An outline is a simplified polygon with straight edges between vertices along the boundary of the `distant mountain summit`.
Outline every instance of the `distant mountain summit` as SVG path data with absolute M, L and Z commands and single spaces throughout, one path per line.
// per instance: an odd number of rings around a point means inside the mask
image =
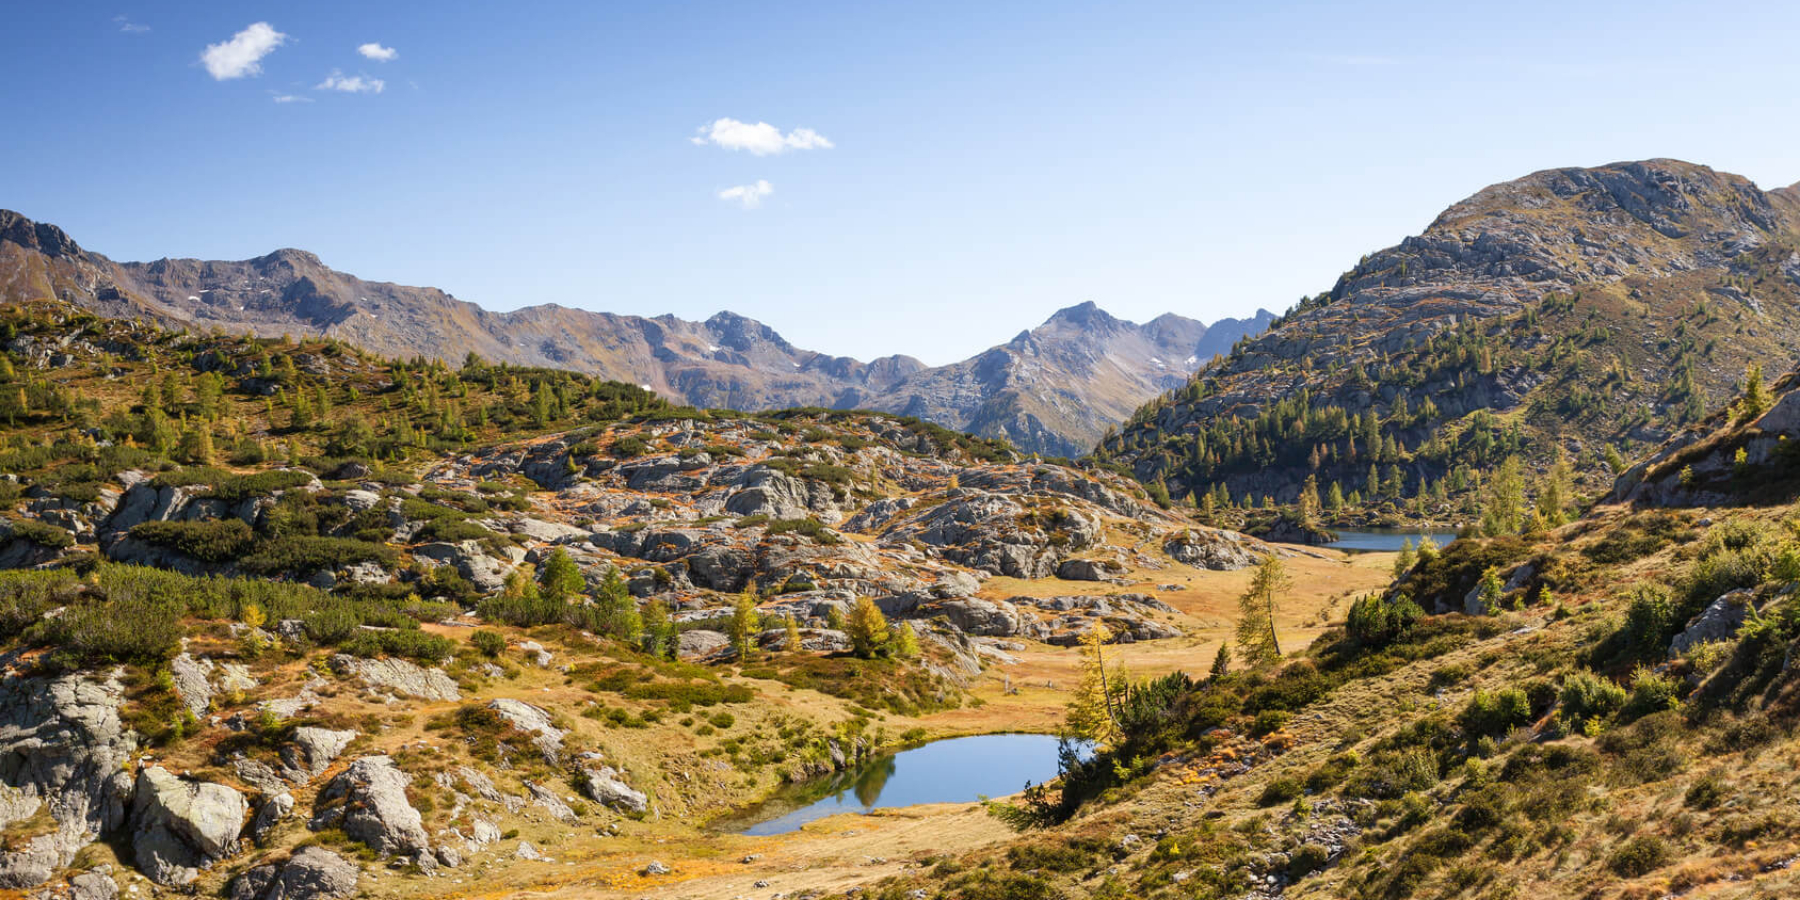
M 1301 499 L 1309 476 L 1325 496 L 1335 487 L 1378 518 L 1399 514 L 1465 521 L 1482 472 L 1515 455 L 1541 471 L 1560 453 L 1599 488 L 1606 445 L 1643 448 L 1728 400 L 1752 361 L 1783 372 L 1793 364 L 1800 339 L 1800 189 L 1762 190 L 1745 178 L 1679 160 L 1655 159 L 1589 168 L 1554 168 L 1486 188 L 1444 210 L 1423 232 L 1361 259 L 1327 292 L 1306 300 L 1188 383 L 1145 406 L 1099 452 L 1179 496 L 1212 494 L 1215 502 L 1293 504 Z
M 1196 366 L 1273 321 L 1266 311 L 1246 320 L 1227 319 L 1213 326 L 1168 313 L 1143 326 L 1115 318 L 1090 302 L 1059 311 L 1043 324 L 969 360 L 938 368 L 901 354 L 868 362 L 797 348 L 766 324 L 732 312 L 720 312 L 703 322 L 599 313 L 548 304 L 495 313 L 436 289 L 370 281 L 331 269 L 312 253 L 288 248 L 242 262 L 175 259 L 123 264 L 83 249 L 60 228 L 0 209 L 0 302 L 56 297 L 110 316 L 143 316 L 165 325 L 267 336 L 330 336 L 390 357 L 424 356 L 459 363 L 469 351 L 494 361 L 569 369 L 636 384 L 694 406 L 755 410 L 799 406 L 872 409 L 909 414 L 952 428 L 1011 440 L 1024 451 L 1071 456 L 1087 453 L 1103 433 L 1146 400 L 1181 383 Z

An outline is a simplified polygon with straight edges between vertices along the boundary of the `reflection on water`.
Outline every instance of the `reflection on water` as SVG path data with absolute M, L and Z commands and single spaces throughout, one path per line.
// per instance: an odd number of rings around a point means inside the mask
M 933 803 L 972 802 L 984 796 L 1006 796 L 1055 777 L 1058 769 L 1058 738 L 1049 735 L 1003 734 L 943 740 L 872 760 L 864 765 L 810 781 L 784 787 L 765 801 L 718 825 L 724 829 L 752 835 L 772 835 L 796 830 L 808 822 L 840 813 L 866 813 L 872 810 Z
M 1415 547 L 1419 545 L 1422 537 L 1429 536 L 1437 546 L 1442 547 L 1454 540 L 1457 533 L 1453 531 L 1406 529 L 1371 528 L 1358 530 L 1342 529 L 1332 529 L 1339 539 L 1324 546 L 1334 549 L 1348 551 L 1377 551 L 1390 552 L 1399 551 L 1404 543 L 1410 540 Z

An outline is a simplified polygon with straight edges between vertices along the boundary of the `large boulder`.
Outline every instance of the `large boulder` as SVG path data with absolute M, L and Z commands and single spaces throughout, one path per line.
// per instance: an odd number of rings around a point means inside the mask
M 740 516 L 765 515 L 773 519 L 794 519 L 812 516 L 831 524 L 841 520 L 842 515 L 828 486 L 759 465 L 748 468 L 733 484 L 734 491 L 724 505 L 725 512 Z
M 562 752 L 562 740 L 566 732 L 554 725 L 548 712 L 541 708 L 512 698 L 498 698 L 489 702 L 488 707 L 517 730 L 532 735 L 532 740 L 546 763 L 553 766 L 557 765 Z
M 709 657 L 723 652 L 730 647 L 730 638 L 722 632 L 702 629 L 693 629 L 681 632 L 677 638 L 677 657 L 681 659 L 695 659 Z
M 1172 560 L 1197 568 L 1219 571 L 1231 571 L 1259 564 L 1262 559 L 1274 551 L 1266 545 L 1238 533 L 1208 529 L 1183 531 L 1168 539 L 1164 545 L 1164 550 Z
M 0 889 L 24 889 L 48 881 L 58 869 L 68 866 L 82 847 L 125 824 L 134 782 L 126 767 L 137 751 L 135 735 L 121 724 L 118 713 L 125 689 L 115 677 L 100 682 L 80 673 L 50 678 L 9 676 L 0 680 L 0 795 L 0 829 L 47 810 L 56 828 L 0 850 Z
M 278 863 L 267 863 L 249 869 L 231 883 L 230 900 L 327 900 L 349 896 L 356 891 L 359 873 L 357 867 L 334 852 L 318 846 L 309 846 L 296 851 L 288 860 Z
M 415 556 L 452 567 L 479 590 L 485 593 L 497 592 L 504 587 L 505 579 L 524 557 L 501 559 L 490 555 L 479 541 L 468 540 L 455 543 L 440 542 L 422 545 L 413 551 Z
M 368 659 L 340 653 L 333 656 L 330 662 L 332 669 L 340 674 L 353 675 L 372 688 L 383 689 L 421 699 L 444 701 L 460 700 L 461 696 L 455 681 L 438 668 L 425 669 L 403 659 Z
M 185 779 L 154 765 L 140 770 L 135 786 L 132 813 L 132 849 L 138 869 L 154 882 L 166 886 L 186 885 L 198 878 L 199 870 L 235 852 L 249 807 L 241 793 L 224 785 Z
M 1718 597 L 1689 621 L 1683 631 L 1673 638 L 1668 649 L 1668 657 L 1673 660 L 1700 644 L 1732 640 L 1756 606 L 1757 595 L 1753 589 L 1738 589 Z
M 959 630 L 969 635 L 1003 637 L 1019 635 L 1029 620 L 1023 617 L 1015 604 L 1004 600 L 992 600 L 974 597 L 966 597 L 940 601 L 920 607 L 919 613 L 921 617 L 942 616 Z
M 412 778 L 396 767 L 388 756 L 370 756 L 357 759 L 343 772 L 330 781 L 318 797 L 315 815 L 309 824 L 315 831 L 338 825 L 349 836 L 384 854 L 397 853 L 410 856 L 429 849 L 429 840 L 419 812 L 410 805 L 405 791 Z
M 646 811 L 648 803 L 647 795 L 630 787 L 619 777 L 619 773 L 609 765 L 598 769 L 585 769 L 580 783 L 583 791 L 589 798 L 610 808 L 624 812 L 641 813 Z
M 302 726 L 294 729 L 291 741 L 281 747 L 285 778 L 302 785 L 324 773 L 330 765 L 358 735 L 353 730 L 335 730 L 312 726 Z

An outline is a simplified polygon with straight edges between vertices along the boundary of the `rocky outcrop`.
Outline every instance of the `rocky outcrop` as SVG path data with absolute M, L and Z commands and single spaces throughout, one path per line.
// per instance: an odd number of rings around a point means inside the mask
M 1701 644 L 1733 640 L 1747 618 L 1757 609 L 1757 592 L 1752 589 L 1738 589 L 1718 597 L 1687 623 L 1683 630 L 1672 639 L 1667 654 L 1669 659 L 1676 659 Z
M 1272 548 L 1238 533 L 1213 529 L 1197 530 L 1189 529 L 1175 535 L 1164 543 L 1163 548 L 1171 559 L 1198 568 L 1219 571 L 1229 571 L 1256 565 L 1274 553 Z
M 290 742 L 282 745 L 281 754 L 284 765 L 283 776 L 297 784 L 304 784 L 322 774 L 358 735 L 352 730 L 334 730 L 313 726 L 302 726 L 294 729 Z
M 185 885 L 197 879 L 201 870 L 235 852 L 249 807 L 241 794 L 227 786 L 184 779 L 156 766 L 140 770 L 135 785 L 131 819 L 131 845 L 137 868 L 155 883 L 167 886 Z
M 357 677 L 370 687 L 425 700 L 453 701 L 461 699 L 461 694 L 454 680 L 439 669 L 425 669 L 405 660 L 393 658 L 369 659 L 343 654 L 335 654 L 330 661 L 331 668 L 340 674 Z
M 558 764 L 563 751 L 562 740 L 567 733 L 553 724 L 549 713 L 541 708 L 512 698 L 496 698 L 486 705 L 514 728 L 531 736 L 532 743 L 538 749 L 546 764 L 553 766 Z
M 134 783 L 126 768 L 137 748 L 134 735 L 122 725 L 117 712 L 125 690 L 115 677 L 102 681 L 81 673 L 52 678 L 8 676 L 0 683 L 0 792 L 0 828 L 47 810 L 55 828 L 0 852 L 0 888 L 24 888 L 42 883 L 72 861 L 79 850 L 103 834 L 125 826 Z
M 308 825 L 315 830 L 337 826 L 351 837 L 384 854 L 412 855 L 429 851 L 429 840 L 420 814 L 409 802 L 405 791 L 413 778 L 397 768 L 388 756 L 369 756 L 357 759 L 343 772 L 330 781 L 318 797 L 315 814 Z
M 328 900 L 350 896 L 356 891 L 359 875 L 357 867 L 332 851 L 315 845 L 299 849 L 285 861 L 262 864 L 249 869 L 232 881 L 229 894 L 230 900 Z

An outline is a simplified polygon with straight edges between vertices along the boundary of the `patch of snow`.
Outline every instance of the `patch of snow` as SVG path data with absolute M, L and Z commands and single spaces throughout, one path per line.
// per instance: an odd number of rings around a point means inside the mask
M 643 390 L 650 391 L 654 390 L 650 384 L 641 384 L 640 386 Z
M 714 353 L 719 352 L 721 348 L 716 345 L 708 345 L 707 349 L 709 353 Z
M 1151 363 L 1160 368 L 1166 367 L 1166 364 L 1159 358 L 1153 357 L 1149 359 Z
M 797 362 L 793 362 L 792 364 L 795 369 L 801 368 L 801 363 Z
M 1197 364 L 1198 360 L 1196 356 L 1191 355 L 1184 360 L 1185 365 L 1191 366 Z
M 190 301 L 197 302 L 201 299 L 199 296 L 191 295 L 187 299 Z

